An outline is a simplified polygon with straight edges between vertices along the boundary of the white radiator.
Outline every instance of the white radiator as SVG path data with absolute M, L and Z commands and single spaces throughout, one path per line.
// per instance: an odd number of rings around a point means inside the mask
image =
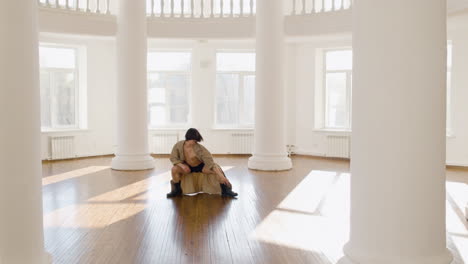
M 152 137 L 150 149 L 151 149 L 151 153 L 156 154 L 170 154 L 175 143 L 179 142 L 179 137 L 178 133 L 156 133 L 158 134 L 153 134 Z
M 348 136 L 342 136 L 331 135 L 327 136 L 327 151 L 326 156 L 328 157 L 349 158 L 350 156 L 350 137 Z
M 75 148 L 75 138 L 72 136 L 61 136 L 57 137 L 49 137 L 50 141 L 51 151 L 51 159 L 54 160 L 65 159 L 74 158 L 76 157 Z
M 252 133 L 232 133 L 231 136 L 231 142 L 230 153 L 233 154 L 252 154 L 253 150 L 254 138 L 254 134 Z

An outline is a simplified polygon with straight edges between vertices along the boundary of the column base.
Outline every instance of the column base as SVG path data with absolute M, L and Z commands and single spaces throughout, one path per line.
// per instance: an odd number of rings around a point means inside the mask
M 125 171 L 134 170 L 146 170 L 155 168 L 155 160 L 148 154 L 134 155 L 116 154 L 116 157 L 112 158 L 111 167 L 114 170 L 121 170 Z
M 353 252 L 349 248 L 348 243 L 344 248 L 345 256 L 336 263 L 339 264 L 373 264 L 377 263 L 382 264 L 450 264 L 453 259 L 451 252 L 447 248 L 444 253 L 440 255 L 425 256 L 417 257 L 386 256 L 379 255 L 375 256 L 369 255 Z
M 287 154 L 281 155 L 283 154 L 267 155 L 255 154 L 249 158 L 248 163 L 248 167 L 249 169 L 265 171 L 281 171 L 288 170 L 292 168 L 292 162 L 290 158 L 285 155 Z

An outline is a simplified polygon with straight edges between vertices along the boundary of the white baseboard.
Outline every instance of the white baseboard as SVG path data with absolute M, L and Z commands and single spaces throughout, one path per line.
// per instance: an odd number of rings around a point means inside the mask
M 304 151 L 298 150 L 299 151 L 294 151 L 293 154 L 300 155 L 311 156 L 326 157 L 325 153 L 315 152 L 308 151 Z

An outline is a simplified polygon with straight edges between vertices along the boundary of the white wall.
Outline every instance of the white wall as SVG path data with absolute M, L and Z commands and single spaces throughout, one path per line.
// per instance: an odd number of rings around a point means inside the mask
M 207 41 L 203 40 L 197 41 L 175 41 L 149 40 L 148 49 L 160 49 L 164 50 L 179 49 L 188 49 L 192 50 L 192 76 L 191 99 L 191 105 L 190 109 L 191 117 L 187 128 L 192 127 L 197 128 L 205 139 L 204 143 L 213 153 L 226 154 L 231 152 L 230 146 L 231 144 L 231 133 L 239 130 L 229 129 L 218 129 L 214 127 L 214 119 L 215 103 L 214 98 L 216 79 L 215 80 L 216 66 L 216 59 L 215 55 L 217 50 L 229 50 L 252 51 L 255 49 L 254 42 L 250 40 L 240 41 Z M 179 130 L 168 130 L 171 131 L 178 131 L 180 139 L 183 139 L 186 128 Z M 156 133 L 162 130 L 154 129 L 150 133 Z M 248 129 L 243 131 L 253 131 Z
M 326 137 L 330 134 L 341 134 L 343 133 L 322 131 L 315 129 L 315 84 L 317 78 L 322 78 L 322 76 L 316 76 L 316 55 L 317 49 L 332 48 L 347 48 L 351 47 L 351 35 L 342 35 L 340 36 L 330 36 L 318 37 L 312 40 L 300 41 L 292 45 L 290 48 L 295 50 L 295 56 L 288 59 L 295 60 L 295 72 L 290 73 L 289 80 L 294 79 L 296 83 L 295 102 L 291 101 L 290 105 L 295 105 L 295 117 L 296 121 L 295 130 L 295 152 L 299 154 L 321 156 L 325 156 L 327 149 Z
M 40 40 L 44 43 L 53 43 L 77 46 L 85 48 L 87 55 L 86 67 L 87 110 L 88 128 L 83 130 L 48 132 L 42 132 L 42 159 L 50 159 L 50 136 L 75 136 L 76 150 L 77 157 L 113 154 L 115 146 L 115 136 L 116 108 L 115 101 L 116 91 L 115 40 L 111 38 L 49 34 L 42 34 Z M 172 41 L 158 40 L 149 40 L 148 49 L 174 50 L 180 49 L 193 51 L 192 64 L 191 115 L 189 124 L 184 129 L 150 129 L 150 141 L 151 134 L 165 132 L 177 132 L 182 140 L 187 128 L 192 127 L 198 128 L 206 140 L 204 144 L 214 153 L 230 153 L 231 141 L 231 133 L 239 130 L 227 129 L 218 129 L 214 127 L 214 100 L 216 63 L 215 56 L 217 49 L 232 50 L 254 51 L 254 41 L 205 41 L 183 40 Z M 243 131 L 253 131 L 248 129 Z
M 449 33 L 449 38 L 452 42 L 453 48 L 452 77 L 452 94 L 451 98 L 452 102 L 452 118 L 453 122 L 452 129 L 453 135 L 447 139 L 447 164 L 468 166 L 468 82 L 468 24 L 456 24 L 451 26 Z
M 88 130 L 56 133 L 42 133 L 43 159 L 49 158 L 49 144 L 48 137 L 54 135 L 75 135 L 77 144 L 77 156 L 87 156 L 113 154 L 115 142 L 115 74 L 115 42 L 113 38 L 79 37 L 52 35 L 41 35 L 42 42 L 62 43 L 85 46 L 87 51 Z M 286 82 L 285 87 L 287 144 L 295 145 L 295 152 L 300 154 L 325 156 L 327 148 L 326 136 L 338 133 L 314 130 L 314 88 L 316 77 L 316 49 L 323 48 L 351 47 L 351 35 L 336 35 L 288 40 L 286 54 Z M 235 41 L 231 40 L 149 40 L 148 49 L 177 49 L 192 50 L 192 65 L 191 116 L 189 125 L 185 128 L 177 130 L 161 130 L 177 132 L 182 139 L 187 127 L 197 127 L 205 138 L 205 145 L 214 153 L 224 154 L 231 152 L 231 134 L 235 130 L 223 130 L 214 128 L 214 113 L 215 69 L 216 65 L 215 56 L 216 50 L 254 50 L 254 40 Z M 468 165 L 468 123 L 465 118 L 468 114 L 468 73 L 468 37 L 466 29 L 452 29 L 450 35 L 453 45 L 453 62 L 452 85 L 453 126 L 454 136 L 447 139 L 447 163 L 457 165 Z M 160 130 L 151 130 L 149 134 L 162 132 Z
M 109 154 L 113 153 L 115 120 L 116 116 L 115 105 L 115 86 L 116 79 L 115 56 L 115 47 L 114 40 L 110 38 L 82 37 L 45 34 L 41 34 L 40 39 L 40 43 L 55 43 L 80 46 L 86 50 L 86 72 L 79 72 L 80 76 L 84 74 L 86 79 L 85 88 L 87 92 L 87 129 L 82 130 L 55 132 L 43 132 L 41 137 L 42 147 L 42 159 L 46 159 L 50 158 L 50 148 L 49 137 L 54 136 L 75 136 L 76 150 L 77 157 Z
M 289 106 L 296 106 L 294 117 L 289 116 L 290 121 L 295 118 L 295 125 L 289 131 L 296 136 L 289 135 L 289 140 L 296 146 L 295 152 L 299 154 L 322 156 L 326 156 L 327 146 L 326 136 L 332 134 L 351 134 L 336 132 L 314 130 L 315 97 L 314 92 L 315 79 L 322 76 L 316 76 L 316 50 L 323 48 L 351 47 L 351 36 L 320 37 L 310 40 L 303 40 L 289 46 L 289 61 L 295 61 L 295 65 L 291 67 L 288 76 L 288 85 L 295 85 L 295 91 L 289 92 L 296 95 L 288 97 Z M 461 27 L 457 25 L 450 30 L 449 38 L 452 42 L 453 48 L 452 81 L 452 123 L 453 135 L 447 137 L 447 164 L 454 165 L 468 166 L 468 53 L 468 26 Z M 295 110 L 289 109 L 290 112 Z

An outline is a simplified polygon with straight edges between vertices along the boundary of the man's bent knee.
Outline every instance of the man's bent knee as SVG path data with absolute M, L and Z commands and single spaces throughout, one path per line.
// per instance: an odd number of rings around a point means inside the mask
M 181 179 L 179 178 L 184 174 L 185 174 L 183 170 L 183 169 L 178 166 L 173 166 L 171 170 L 172 174 L 172 178 L 177 181 Z

